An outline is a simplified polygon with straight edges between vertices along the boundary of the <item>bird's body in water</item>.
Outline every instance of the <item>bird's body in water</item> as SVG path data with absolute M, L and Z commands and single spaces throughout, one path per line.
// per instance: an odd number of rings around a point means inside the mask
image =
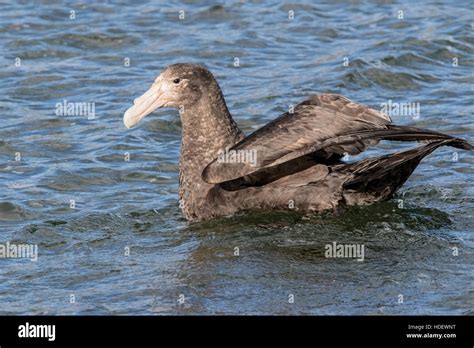
M 332 210 L 341 205 L 363 205 L 389 199 L 407 179 L 422 159 L 440 146 L 447 145 L 471 151 L 472 146 L 464 140 L 440 133 L 418 128 L 393 125 L 387 115 L 351 101 L 343 96 L 332 94 L 325 94 L 312 97 L 245 138 L 228 111 L 221 89 L 213 76 L 205 67 L 187 63 L 178 63 L 167 67 L 158 77 L 149 90 L 136 100 L 124 115 L 124 122 L 128 129 L 157 108 L 170 107 L 178 109 L 182 124 L 182 139 L 180 160 L 179 191 L 183 214 L 189 220 L 202 220 L 248 210 L 292 210 L 308 213 Z M 340 159 L 346 155 L 356 155 L 365 150 L 367 146 L 376 144 L 381 140 L 408 141 L 422 141 L 427 144 L 411 150 L 363 160 L 353 163 L 345 163 Z

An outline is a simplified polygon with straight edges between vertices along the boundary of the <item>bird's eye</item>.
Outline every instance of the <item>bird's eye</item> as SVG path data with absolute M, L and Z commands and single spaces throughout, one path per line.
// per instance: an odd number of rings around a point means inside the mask
M 181 79 L 177 78 L 173 80 L 173 83 L 177 84 L 181 81 L 179 80 Z

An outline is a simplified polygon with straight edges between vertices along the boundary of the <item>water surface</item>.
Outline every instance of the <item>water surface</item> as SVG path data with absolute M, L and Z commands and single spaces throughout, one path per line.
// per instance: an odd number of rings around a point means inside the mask
M 236 121 L 248 134 L 313 93 L 335 92 L 378 109 L 387 100 L 420 103 L 420 117 L 393 116 L 395 123 L 426 127 L 474 141 L 472 123 L 474 70 L 472 24 L 473 4 L 469 1 L 435 1 L 417 5 L 407 1 L 295 2 L 223 2 L 219 5 L 189 1 L 130 2 L 112 1 L 100 4 L 64 1 L 31 3 L 22 1 L 0 4 L 0 162 L 0 242 L 38 244 L 39 260 L 0 259 L 0 314 L 474 314 L 474 278 L 474 172 L 472 155 L 452 148 L 442 148 L 424 160 L 394 200 L 365 208 L 352 208 L 340 214 L 304 217 L 295 213 L 254 213 L 189 225 L 181 216 L 177 200 L 180 123 L 176 110 L 164 110 L 146 118 L 138 128 L 127 131 L 122 123 L 122 114 L 151 83 L 163 67 L 174 62 L 193 62 L 206 65 L 217 76 Z M 325 258 L 325 246 L 334 242 L 365 245 L 365 260 Z M 56 104 L 65 102 L 94 103 L 95 115 L 56 115 Z M 368 153 L 374 155 L 402 149 L 404 145 L 385 143 Z

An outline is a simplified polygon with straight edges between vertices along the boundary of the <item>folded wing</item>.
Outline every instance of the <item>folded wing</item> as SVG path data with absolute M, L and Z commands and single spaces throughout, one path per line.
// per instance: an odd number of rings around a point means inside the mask
M 286 113 L 250 135 L 227 151 L 236 154 L 237 161 L 213 160 L 204 170 L 202 176 L 207 183 L 226 184 L 228 189 L 238 189 L 244 186 L 260 186 L 285 176 L 299 172 L 317 164 L 333 165 L 345 154 L 356 155 L 383 139 L 397 141 L 448 141 L 443 143 L 461 149 L 472 150 L 472 146 L 464 140 L 441 133 L 414 127 L 392 125 L 389 117 L 382 113 L 351 101 L 343 96 L 332 94 L 323 94 L 312 98 L 296 106 L 293 113 Z M 247 152 L 253 152 L 255 161 L 243 161 Z M 319 178 L 313 178 L 316 182 Z
M 345 97 L 334 94 L 323 94 L 311 98 L 297 105 L 291 113 L 287 112 L 250 135 L 230 149 L 227 153 L 241 159 L 236 161 L 228 161 L 217 158 L 208 165 L 203 172 L 203 179 L 209 183 L 220 183 L 233 180 L 259 172 L 265 173 L 268 169 L 304 156 L 323 159 L 346 154 L 354 155 L 364 151 L 367 146 L 378 142 L 368 136 L 359 139 L 351 135 L 361 132 L 367 132 L 386 129 L 391 122 L 387 115 L 363 105 L 355 103 Z M 247 153 L 252 153 L 256 161 L 241 161 Z

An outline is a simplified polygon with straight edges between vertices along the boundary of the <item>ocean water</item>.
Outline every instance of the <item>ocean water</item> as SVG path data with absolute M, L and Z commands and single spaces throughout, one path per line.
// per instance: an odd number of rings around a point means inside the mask
M 472 154 L 451 148 L 441 148 L 424 160 L 393 200 L 368 207 L 352 208 L 338 215 L 326 214 L 308 217 L 292 213 L 254 213 L 190 224 L 182 218 L 178 204 L 178 165 L 181 130 L 177 110 L 163 110 L 147 117 L 137 128 L 126 130 L 121 120 L 124 112 L 166 65 L 178 62 L 192 62 L 205 65 L 216 75 L 236 122 L 248 134 L 314 93 L 339 93 L 379 110 L 384 103 L 414 103 L 420 112 L 393 116 L 394 123 L 425 127 L 474 141 L 473 126 L 474 39 L 472 1 L 428 1 L 421 4 L 404 1 L 243 2 L 145 1 L 110 1 L 99 4 L 67 1 L 1 2 L 0 8 L 0 243 L 36 245 L 39 259 L 0 258 L 0 314 L 286 314 L 290 315 L 413 314 L 474 314 L 474 160 Z M 326 246 L 334 243 L 364 245 L 364 260 L 325 257 Z M 367 153 L 376 156 L 415 145 L 386 142 Z M 60 109 L 64 103 L 84 103 L 88 108 L 70 113 Z

